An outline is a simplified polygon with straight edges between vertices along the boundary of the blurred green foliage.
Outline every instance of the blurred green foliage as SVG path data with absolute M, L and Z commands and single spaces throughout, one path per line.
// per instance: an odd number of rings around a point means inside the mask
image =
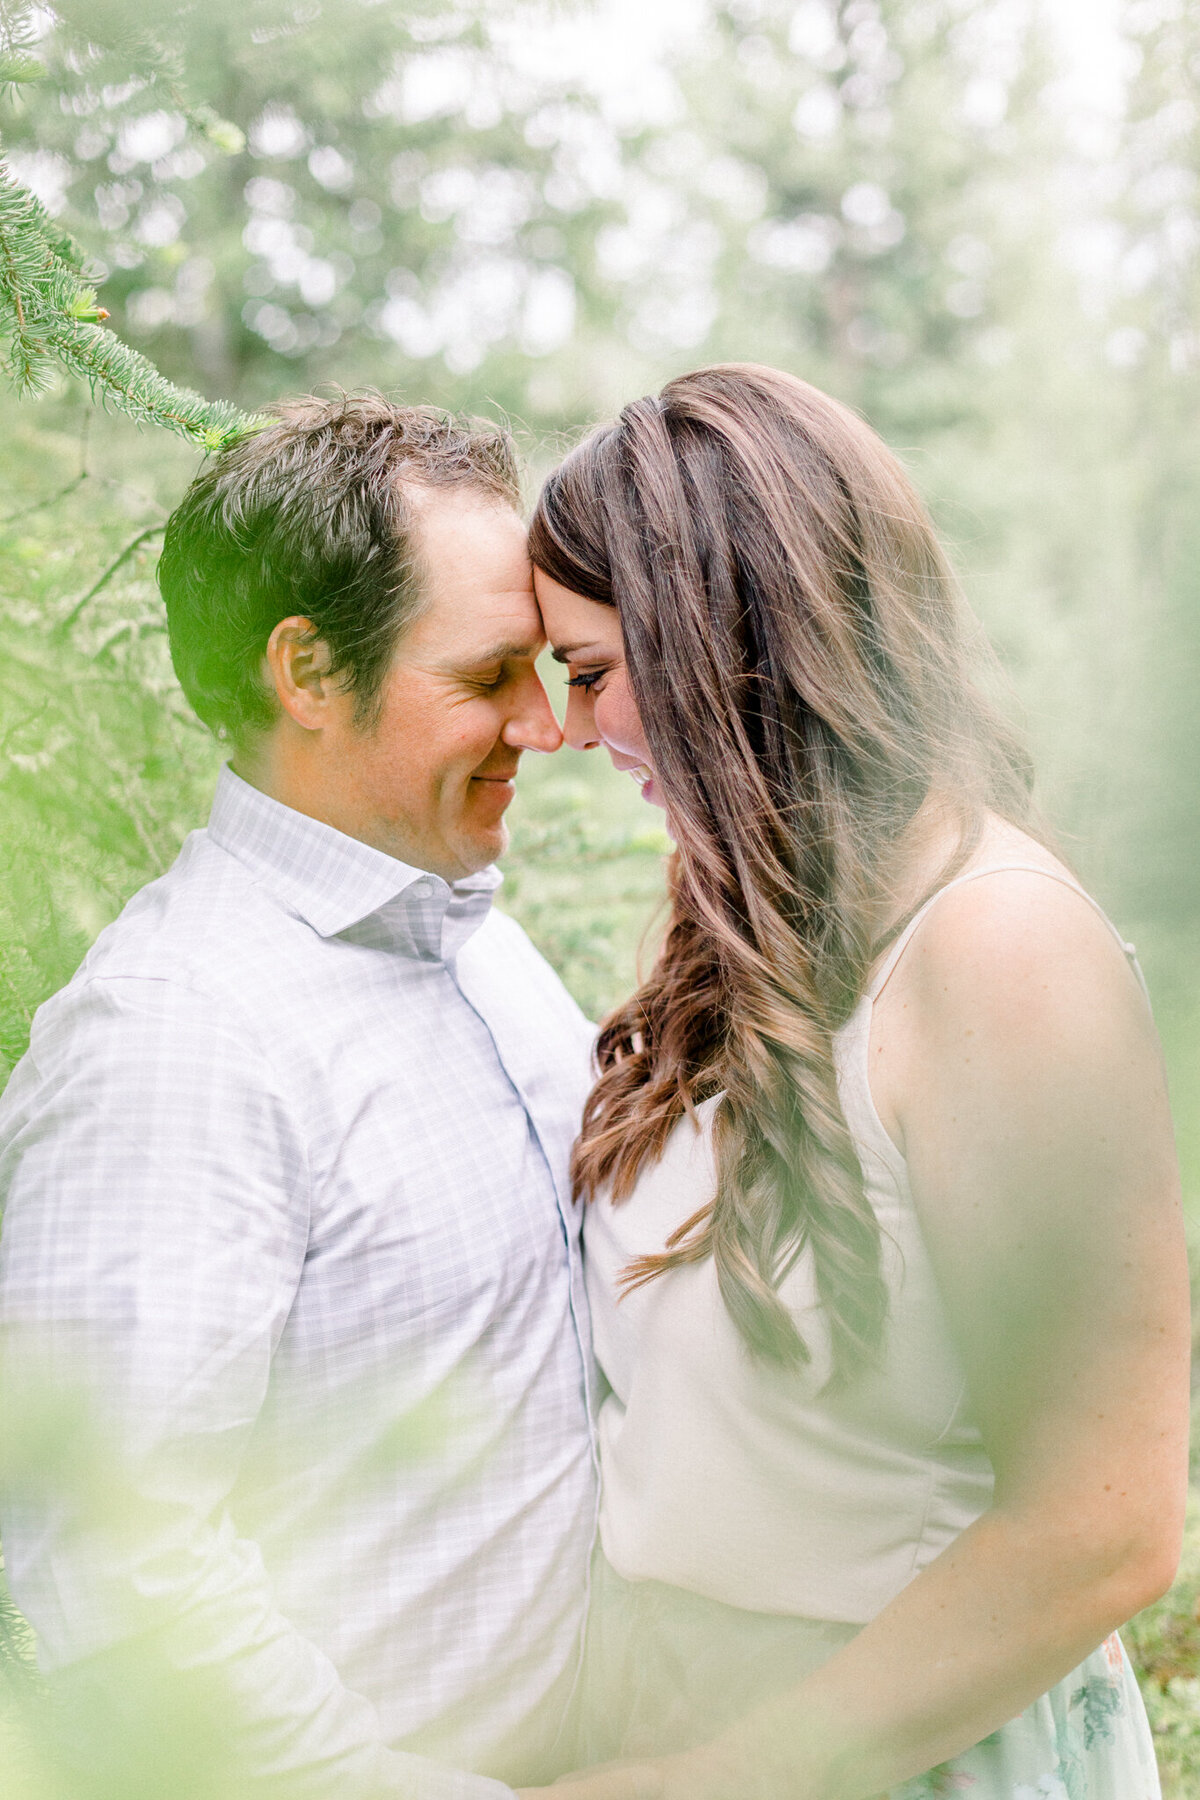
M 256 423 L 228 402 L 211 402 L 169 383 L 147 358 L 103 326 L 108 317 L 84 271 L 85 252 L 56 222 L 36 194 L 6 167 L 0 169 L 0 368 L 13 390 L 26 398 L 47 391 L 63 370 L 87 384 L 92 396 L 145 423 L 161 426 L 210 451 L 220 450 Z M 15 95 L 48 77 L 49 69 L 35 54 L 43 23 L 37 8 L 27 0 L 0 9 L 0 90 Z M 170 59 L 153 44 L 128 37 L 125 48 L 130 73 L 163 82 L 177 92 L 170 78 Z M 60 17 L 54 21 L 54 36 L 73 65 L 91 56 L 93 47 L 87 37 L 70 39 L 68 22 Z M 182 103 L 186 125 L 199 124 L 199 114 Z
M 1191 1217 L 1200 1219 L 1200 471 L 1200 114 L 1200 13 L 1178 0 L 1122 0 L 1127 111 L 1085 132 L 1063 98 L 1050 8 L 1015 8 L 1001 0 L 696 0 L 694 27 L 657 54 L 620 32 L 608 4 L 314 0 L 150 0 L 135 17 L 172 48 L 170 70 L 132 59 L 124 0 L 60 0 L 69 35 L 41 12 L 36 52 L 49 74 L 6 103 L 0 126 L 12 163 L 86 249 L 113 325 L 176 380 L 243 407 L 332 380 L 509 416 L 537 473 L 580 427 L 685 367 L 720 357 L 771 360 L 861 407 L 910 464 L 999 650 L 1039 758 L 1044 801 L 1075 863 L 1142 951 L 1168 1050 Z M 196 464 L 187 448 L 98 415 L 67 382 L 34 406 L 0 401 L 0 615 L 7 658 L 0 694 L 0 1057 L 19 1055 L 34 1006 L 65 979 L 97 930 L 203 820 L 218 758 L 174 689 L 152 575 L 158 530 Z M 502 902 L 520 916 L 594 1015 L 627 989 L 662 886 L 662 843 L 635 789 L 594 757 L 566 754 L 523 770 Z M 1177 1589 L 1133 1628 L 1173 1800 L 1200 1791 L 1196 1533 Z
M 5 516 L 0 521 L 3 591 L 0 607 L 9 668 L 0 703 L 0 840 L 4 844 L 6 879 L 0 887 L 0 1055 L 9 1066 L 23 1050 L 32 1012 L 72 972 L 98 929 L 115 915 L 131 892 L 171 863 L 186 830 L 202 816 L 217 765 L 216 751 L 177 693 L 165 648 L 165 627 L 152 578 L 163 504 L 128 478 L 90 475 L 64 498 L 53 499 L 78 473 L 81 445 L 44 426 L 39 412 L 10 402 L 4 430 Z M 162 443 L 137 442 L 147 465 L 163 461 Z M 104 584 L 97 585 L 130 545 L 134 546 Z M 69 416 L 77 434 L 84 415 L 77 406 Z M 86 594 L 94 597 L 72 618 Z
M 1197 1790 L 1197 1778 L 1200 1774 L 1200 1504 L 1194 1496 L 1190 1508 L 1184 1554 L 1178 1577 L 1170 1593 L 1129 1624 L 1122 1634 L 1138 1673 L 1153 1728 L 1165 1800 L 1188 1800 Z
M 5 153 L 87 250 L 113 324 L 175 378 L 242 406 L 320 382 L 376 383 L 413 397 L 507 413 L 541 468 L 576 429 L 683 366 L 720 356 L 769 359 L 807 375 L 864 410 L 908 460 L 962 566 L 970 594 L 1000 648 L 1041 758 L 1044 798 L 1082 870 L 1144 950 L 1171 1054 L 1189 1170 L 1197 1166 L 1196 850 L 1197 508 L 1196 196 L 1195 17 L 1173 0 L 1128 0 L 1124 14 L 1130 105 L 1099 146 L 1080 142 L 1057 85 L 1052 13 L 991 0 L 696 0 L 693 24 L 656 55 L 621 36 L 633 15 L 604 4 L 329 0 L 324 3 L 62 0 L 60 29 L 41 11 L 34 49 L 47 74 L 6 101 Z M 12 630 L 33 652 L 9 786 L 9 842 L 45 829 L 30 797 L 60 792 L 66 749 L 47 749 L 73 656 L 93 729 L 118 670 L 157 707 L 166 680 L 144 543 L 36 672 L 38 621 L 81 595 L 135 532 L 159 522 L 187 478 L 188 458 L 106 425 L 94 430 L 89 481 L 42 511 L 6 522 Z M 620 882 L 611 859 L 570 894 L 562 883 L 574 850 L 560 770 L 544 788 L 563 829 L 555 882 L 522 872 L 508 884 L 589 962 L 587 1003 L 601 1006 L 631 977 L 632 915 L 614 927 L 612 957 L 596 960 L 605 922 L 565 923 L 576 901 Z M 65 388 L 7 433 L 3 468 L 17 512 L 72 480 L 80 398 Z M 116 895 L 139 869 L 112 861 L 117 842 L 174 841 L 192 789 L 179 772 L 119 831 L 82 804 L 101 782 L 80 739 L 73 814 Z M 143 733 L 132 758 L 145 785 L 191 742 L 205 781 L 211 764 L 173 701 L 157 722 L 126 700 Z M 29 1002 L 41 967 L 69 962 L 70 904 L 56 885 L 56 929 L 29 964 L 26 938 L 9 941 L 5 976 Z M 640 830 L 628 799 L 584 763 L 589 831 Z M 641 904 L 646 870 L 633 858 L 629 906 Z M 55 757 L 55 778 L 36 781 L 28 758 Z M 18 914 L 45 917 L 23 894 Z

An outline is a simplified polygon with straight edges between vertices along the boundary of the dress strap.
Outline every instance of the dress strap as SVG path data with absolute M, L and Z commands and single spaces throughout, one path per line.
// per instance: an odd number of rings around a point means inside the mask
M 1148 990 L 1138 962 L 1135 947 L 1125 940 L 1099 904 L 1079 883 L 1066 875 L 1034 863 L 1014 862 L 993 865 L 969 871 L 947 883 L 930 896 L 909 921 L 866 986 L 865 994 L 873 1002 L 886 985 L 913 936 L 927 914 L 943 895 L 967 883 L 995 873 L 1023 872 L 1041 875 L 1071 889 L 1089 904 L 1109 929 L 1126 957 L 1144 993 Z

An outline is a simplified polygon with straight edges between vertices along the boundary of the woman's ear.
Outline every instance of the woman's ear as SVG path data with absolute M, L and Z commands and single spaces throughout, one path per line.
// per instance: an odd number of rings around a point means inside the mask
M 311 621 L 301 615 L 282 619 L 271 632 L 264 657 L 263 675 L 267 686 L 274 690 L 280 706 L 296 724 L 307 730 L 320 730 L 328 721 L 330 701 L 340 690 L 340 685 L 330 677 L 331 658 L 328 646 L 316 633 Z

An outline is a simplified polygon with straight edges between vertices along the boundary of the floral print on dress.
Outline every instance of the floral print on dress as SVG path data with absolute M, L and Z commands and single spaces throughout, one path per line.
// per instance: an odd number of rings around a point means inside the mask
M 1118 1636 L 1114 1633 L 1085 1663 L 1019 1717 L 964 1754 L 892 1790 L 890 1800 L 937 1800 L 963 1792 L 975 1800 L 1162 1800 L 1151 1736 L 1140 1694 Z
M 1100 1742 L 1110 1743 L 1115 1740 L 1111 1720 L 1123 1710 L 1123 1699 L 1119 1684 L 1111 1679 L 1099 1680 L 1086 1681 L 1073 1695 L 1071 1702 L 1072 1711 L 1082 1708 L 1083 1716 L 1084 1746 L 1090 1751 Z

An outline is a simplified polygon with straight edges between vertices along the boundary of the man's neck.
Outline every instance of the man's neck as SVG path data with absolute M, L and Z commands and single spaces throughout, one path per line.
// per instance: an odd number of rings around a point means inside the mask
M 315 820 L 405 865 L 441 876 L 451 887 L 464 871 L 446 872 L 431 866 L 418 850 L 401 841 L 395 833 L 372 828 L 372 820 L 360 816 L 348 802 L 347 782 L 330 779 L 313 756 L 281 754 L 277 745 L 267 742 L 265 733 L 256 743 L 238 746 L 228 764 L 233 774 L 271 799 L 297 813 Z
M 238 745 L 228 765 L 236 776 L 271 799 L 295 812 L 330 826 L 345 835 L 380 848 L 348 815 L 344 793 L 332 792 L 315 758 L 304 753 L 309 747 L 302 743 L 291 752 L 280 743 L 277 729 L 259 734 L 256 738 Z

